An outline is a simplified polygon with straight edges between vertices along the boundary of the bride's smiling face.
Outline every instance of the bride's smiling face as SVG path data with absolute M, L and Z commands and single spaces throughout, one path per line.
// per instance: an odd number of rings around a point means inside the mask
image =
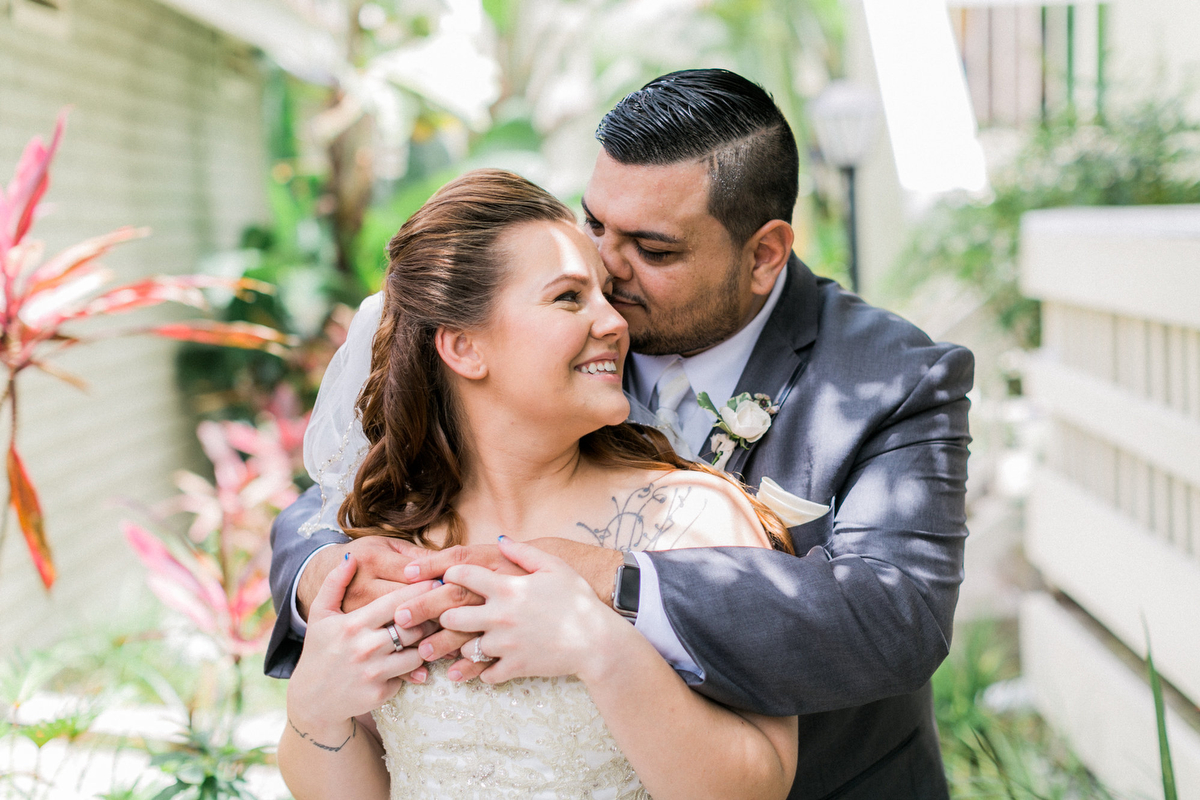
M 580 230 L 568 222 L 531 222 L 515 226 L 500 236 L 494 249 L 506 273 L 487 326 L 472 337 L 487 368 L 486 387 L 497 403 L 516 408 L 520 413 L 542 421 L 578 422 L 578 435 L 626 420 L 630 408 L 621 388 L 623 364 L 628 348 L 628 324 L 606 299 L 611 280 L 596 248 Z

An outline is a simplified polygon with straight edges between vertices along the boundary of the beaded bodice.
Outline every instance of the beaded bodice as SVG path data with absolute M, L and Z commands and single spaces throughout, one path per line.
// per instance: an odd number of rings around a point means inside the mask
M 447 678 L 448 659 L 430 665 L 427 683 L 419 685 L 404 684 L 398 694 L 373 713 L 383 741 L 391 783 L 391 800 L 423 798 L 518 798 L 536 800 L 650 800 L 627 760 L 622 756 L 582 682 L 574 678 L 523 678 L 492 686 L 476 680 L 460 684 Z

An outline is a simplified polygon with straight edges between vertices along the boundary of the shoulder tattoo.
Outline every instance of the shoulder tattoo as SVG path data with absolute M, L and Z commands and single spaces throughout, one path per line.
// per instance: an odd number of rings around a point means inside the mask
M 621 501 L 616 495 L 611 498 L 615 514 L 603 526 L 595 527 L 581 521 L 576 523 L 578 527 L 589 533 L 598 545 L 617 550 L 643 550 L 670 549 L 688 532 L 703 511 L 707 501 L 687 503 L 694 487 L 664 487 L 652 482 L 632 492 Z

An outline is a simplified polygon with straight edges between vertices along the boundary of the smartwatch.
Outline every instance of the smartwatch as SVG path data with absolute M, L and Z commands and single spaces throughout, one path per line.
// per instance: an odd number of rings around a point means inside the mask
M 631 551 L 625 551 L 622 564 L 617 568 L 612 598 L 612 604 L 617 613 L 632 623 L 636 622 L 638 613 L 640 592 L 640 567 L 635 557 Z

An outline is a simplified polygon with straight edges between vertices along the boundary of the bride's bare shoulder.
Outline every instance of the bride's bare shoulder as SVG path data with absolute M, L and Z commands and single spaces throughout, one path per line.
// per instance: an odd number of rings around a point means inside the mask
M 675 470 L 663 472 L 643 472 L 626 482 L 626 498 L 615 498 L 618 513 L 610 525 L 616 535 L 615 546 L 638 549 L 659 550 L 695 547 L 736 546 L 770 547 L 769 541 L 745 493 L 729 481 L 717 476 L 697 471 Z

